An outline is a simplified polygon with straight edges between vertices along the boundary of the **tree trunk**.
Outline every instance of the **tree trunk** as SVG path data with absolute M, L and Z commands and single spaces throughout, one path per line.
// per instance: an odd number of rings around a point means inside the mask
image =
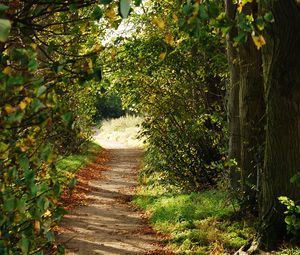
M 229 150 L 228 155 L 230 159 L 235 159 L 238 164 L 237 167 L 230 167 L 229 171 L 230 185 L 232 190 L 238 190 L 240 187 L 240 173 L 238 168 L 241 158 L 240 150 L 241 152 L 240 135 L 240 131 L 239 108 L 239 88 L 240 72 L 238 60 L 238 55 L 237 48 L 233 46 L 234 39 L 237 35 L 237 29 L 233 27 L 227 36 L 227 56 L 228 60 L 230 77 L 230 81 L 227 89 L 228 97 L 228 118 L 229 140 Z M 226 14 L 229 20 L 234 22 L 235 18 L 236 8 L 232 0 L 225 0 Z
M 272 249 L 285 234 L 284 214 L 283 213 L 284 208 L 279 203 L 277 198 L 281 195 L 285 195 L 293 199 L 299 199 L 299 192 L 294 185 L 290 185 L 290 178 L 296 174 L 299 170 L 300 154 L 300 53 L 299 49 L 300 41 L 300 8 L 295 0 L 266 0 L 262 2 L 262 11 L 272 11 L 275 21 L 266 32 L 267 45 L 264 47 L 263 56 L 263 62 L 267 109 L 266 142 L 264 170 L 262 176 L 262 191 L 260 205 L 261 233 L 261 243 L 268 249 Z
M 258 51 L 251 38 L 248 38 L 247 42 L 240 44 L 239 48 L 240 66 L 240 83 L 239 102 L 241 145 L 241 180 L 243 196 L 243 202 L 242 206 L 250 212 L 257 212 L 258 173 L 261 169 L 263 160 L 264 122 L 263 122 L 265 111 L 264 92 L 261 51 Z M 254 1 L 246 5 L 243 10 L 243 13 L 257 15 L 257 3 Z

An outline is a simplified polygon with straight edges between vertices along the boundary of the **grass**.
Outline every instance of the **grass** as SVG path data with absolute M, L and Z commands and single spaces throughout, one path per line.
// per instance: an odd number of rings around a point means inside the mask
M 70 155 L 65 157 L 62 157 L 57 161 L 56 166 L 57 171 L 61 179 L 66 180 L 67 180 L 73 177 L 78 170 L 82 167 L 92 162 L 96 158 L 96 154 L 101 148 L 99 145 L 93 142 L 86 142 L 86 143 L 83 148 L 81 153 L 77 154 Z
M 138 138 L 138 135 L 140 131 L 140 126 L 144 118 L 136 116 L 127 115 L 116 119 L 106 120 L 101 123 L 100 134 L 100 136 L 105 138 L 106 140 L 110 141 L 114 141 L 127 145 L 131 147 L 141 147 L 143 144 L 143 140 Z
M 254 223 L 241 220 L 234 220 L 237 213 L 233 204 L 229 202 L 227 194 L 220 190 L 211 190 L 199 193 L 194 193 L 182 194 L 177 191 L 170 191 L 161 185 L 157 184 L 150 187 L 146 185 L 139 188 L 138 193 L 134 200 L 134 203 L 145 210 L 150 216 L 150 221 L 156 231 L 166 234 L 170 237 L 169 246 L 174 251 L 179 254 L 211 255 L 214 254 L 231 254 L 247 242 L 255 233 L 254 229 L 250 225 Z

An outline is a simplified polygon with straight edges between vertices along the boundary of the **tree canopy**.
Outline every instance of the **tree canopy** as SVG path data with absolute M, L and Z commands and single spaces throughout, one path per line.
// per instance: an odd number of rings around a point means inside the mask
M 199 191 L 213 187 L 225 186 L 239 201 L 241 210 L 249 212 L 260 221 L 257 238 L 262 248 L 271 249 L 299 230 L 299 205 L 295 201 L 299 200 L 299 122 L 299 71 L 300 13 L 299 0 L 227 0 L 223 1 L 204 0 L 168 1 L 92 0 L 61 1 L 47 0 L 3 0 L 0 5 L 0 233 L 0 254 L 44 254 L 50 250 L 63 253 L 63 248 L 55 245 L 53 227 L 65 212 L 58 205 L 62 190 L 75 184 L 74 180 L 60 175 L 54 164 L 60 156 L 80 150 L 81 145 L 90 138 L 93 116 L 97 116 L 95 104 L 101 107 L 101 92 L 108 91 L 122 99 L 124 109 L 144 115 L 143 132 L 147 145 L 146 167 L 149 173 L 159 172 L 164 180 L 172 183 L 186 191 Z

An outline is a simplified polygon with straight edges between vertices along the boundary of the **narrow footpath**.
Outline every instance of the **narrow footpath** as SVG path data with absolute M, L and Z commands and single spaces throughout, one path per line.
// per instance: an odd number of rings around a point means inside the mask
M 114 255 L 169 254 L 161 249 L 159 242 L 158 237 L 143 218 L 141 213 L 137 210 L 129 203 L 134 192 L 137 180 L 137 173 L 140 166 L 143 153 L 142 149 L 132 148 L 127 148 L 116 143 L 102 144 L 108 151 L 110 155 L 107 163 L 109 170 L 103 172 L 102 177 L 98 180 L 91 180 L 89 184 L 92 186 L 92 191 L 88 196 L 91 202 L 87 205 L 78 207 L 74 209 L 66 216 L 62 222 L 62 227 L 67 230 L 59 235 L 59 241 L 65 245 L 67 255 L 88 255 L 97 254 Z

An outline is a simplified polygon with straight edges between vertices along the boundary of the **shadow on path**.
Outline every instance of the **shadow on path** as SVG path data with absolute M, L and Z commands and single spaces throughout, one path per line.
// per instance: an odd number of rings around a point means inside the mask
M 128 204 L 134 192 L 134 188 L 136 184 L 137 172 L 140 166 L 143 153 L 142 149 L 124 148 L 116 148 L 114 143 L 114 149 L 109 149 L 110 158 L 107 164 L 110 170 L 103 172 L 102 180 L 95 180 L 89 181 L 93 191 L 87 196 L 93 200 L 89 205 L 76 208 L 66 215 L 62 223 L 64 230 L 58 237 L 59 241 L 65 245 L 66 249 L 66 254 L 87 255 L 93 254 L 118 255 L 123 255 L 128 254 L 132 255 L 145 254 L 161 254 L 158 240 L 154 232 L 147 226 L 140 213 Z M 159 251 L 154 253 L 150 251 Z

